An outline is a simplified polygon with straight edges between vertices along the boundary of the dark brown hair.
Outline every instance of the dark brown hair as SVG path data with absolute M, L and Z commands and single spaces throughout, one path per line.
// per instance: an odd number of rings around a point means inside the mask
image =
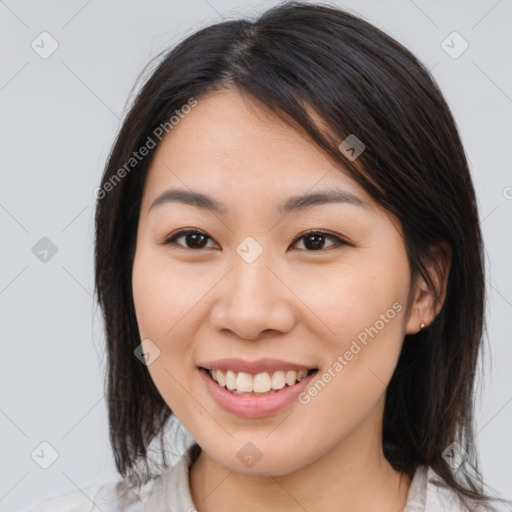
M 458 495 L 490 508 L 492 498 L 484 493 L 473 434 L 475 373 L 484 330 L 485 289 L 483 247 L 474 190 L 464 151 L 452 114 L 431 74 L 406 48 L 371 24 L 334 6 L 288 2 L 271 8 L 254 20 L 228 20 L 201 29 L 165 53 L 135 98 L 115 141 L 103 174 L 96 208 L 95 287 L 105 323 L 108 361 L 107 390 L 111 441 L 119 473 L 133 486 L 150 480 L 148 444 L 159 436 L 163 467 L 167 467 L 163 440 L 164 428 L 172 413 L 154 385 L 146 366 L 133 354 L 141 342 L 135 315 L 131 279 L 142 192 L 154 150 L 127 170 L 126 163 L 173 114 L 194 98 L 198 102 L 207 92 L 227 88 L 239 90 L 307 136 L 346 170 L 379 204 L 391 212 L 401 224 L 412 276 L 422 275 L 436 298 L 438 291 L 426 268 L 432 248 L 442 240 L 448 243 L 453 254 L 444 304 L 432 324 L 415 335 L 406 335 L 399 361 L 386 393 L 383 429 L 383 452 L 393 467 L 412 476 L 419 465 L 429 465 Z M 441 455 L 455 441 L 467 451 L 469 457 L 456 472 Z M 337 147 L 351 133 L 366 145 L 356 164 Z M 308 113 L 312 107 L 329 129 L 320 129 Z

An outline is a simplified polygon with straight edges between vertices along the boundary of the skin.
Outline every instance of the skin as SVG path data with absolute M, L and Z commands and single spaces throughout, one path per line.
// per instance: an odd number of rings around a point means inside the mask
M 198 512 L 222 511 L 322 511 L 326 510 L 395 512 L 405 505 L 411 479 L 393 469 L 383 455 L 381 438 L 385 391 L 395 369 L 405 334 L 417 333 L 422 322 L 430 324 L 439 310 L 422 280 L 411 282 L 410 270 L 399 223 L 341 169 L 334 165 L 313 143 L 233 89 L 201 96 L 197 105 L 168 133 L 156 150 L 144 187 L 133 270 L 133 293 L 141 340 L 149 338 L 161 353 L 147 368 L 161 396 L 203 450 L 190 472 L 190 492 Z M 295 403 L 273 415 L 257 419 L 243 419 L 221 409 L 212 398 L 195 366 L 201 362 L 229 357 L 253 360 L 269 357 L 301 363 L 325 373 L 366 327 L 373 326 L 396 302 L 403 307 L 308 404 Z M 342 203 L 313 206 L 310 210 L 282 215 L 274 211 L 275 206 L 290 196 L 313 192 L 331 186 L 350 191 L 368 203 L 366 208 Z M 175 187 L 206 193 L 225 204 L 229 212 L 221 214 L 182 203 L 166 203 L 148 211 L 153 200 L 166 189 Z M 206 248 L 197 249 L 183 236 L 173 245 L 163 245 L 165 239 L 182 228 L 195 228 L 207 234 Z M 262 246 L 263 253 L 250 265 L 236 253 L 236 247 L 249 235 Z M 313 229 L 333 234 L 351 243 L 346 246 L 326 237 L 316 252 L 301 235 Z M 252 468 L 245 467 L 236 454 L 247 442 L 253 443 L 263 456 Z M 443 298 L 449 262 L 439 257 L 431 267 Z

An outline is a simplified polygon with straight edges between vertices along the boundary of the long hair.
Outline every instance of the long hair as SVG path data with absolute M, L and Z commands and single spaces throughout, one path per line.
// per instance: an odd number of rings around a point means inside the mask
M 452 114 L 430 72 L 407 49 L 373 25 L 341 9 L 324 4 L 288 2 L 269 9 L 254 20 L 243 19 L 220 22 L 197 31 L 164 54 L 132 102 L 112 149 L 97 194 L 95 254 L 95 289 L 105 322 L 108 364 L 107 389 L 111 443 L 118 471 L 130 485 L 140 485 L 152 478 L 147 461 L 149 444 L 160 436 L 161 447 L 167 421 L 173 414 L 155 387 L 146 367 L 133 353 L 141 342 L 135 315 L 131 279 L 139 213 L 146 175 L 155 151 L 140 159 L 132 157 L 142 146 L 159 145 L 161 132 L 173 129 L 169 119 L 210 91 L 225 88 L 243 93 L 305 135 L 351 175 L 380 204 L 400 221 L 412 276 L 422 275 L 435 298 L 437 290 L 426 266 L 434 245 L 445 240 L 453 252 L 444 305 L 431 325 L 416 334 L 406 335 L 398 364 L 387 389 L 382 436 L 384 455 L 394 468 L 412 477 L 419 465 L 429 465 L 459 497 L 490 508 L 493 498 L 485 494 L 474 441 L 474 388 L 476 370 L 484 329 L 485 285 L 483 247 L 474 190 L 465 154 Z M 338 145 L 351 134 L 366 145 L 355 163 Z M 461 468 L 452 467 L 444 452 L 454 447 L 467 456 Z M 313 110 L 324 121 L 321 129 L 311 116 Z M 162 448 L 163 467 L 168 467 Z

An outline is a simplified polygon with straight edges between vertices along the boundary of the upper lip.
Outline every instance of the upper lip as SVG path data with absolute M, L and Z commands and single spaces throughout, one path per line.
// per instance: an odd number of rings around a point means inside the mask
M 197 365 L 208 370 L 220 369 L 223 370 L 231 370 L 235 372 L 243 372 L 253 374 L 283 370 L 309 370 L 315 368 L 314 366 L 307 366 L 299 363 L 295 363 L 276 359 L 262 359 L 255 361 L 251 361 L 233 358 L 226 358 L 213 361 L 207 361 Z

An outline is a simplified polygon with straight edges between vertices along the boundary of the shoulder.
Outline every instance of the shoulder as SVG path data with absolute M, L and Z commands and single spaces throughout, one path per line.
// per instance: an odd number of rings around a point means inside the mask
M 407 500 L 407 505 L 403 512 L 472 512 L 462 502 L 456 492 L 447 485 L 444 481 L 432 468 L 425 466 L 420 466 L 416 471 L 412 482 L 410 488 Z M 498 510 L 502 510 L 498 502 L 493 505 Z M 477 506 L 477 510 L 485 510 Z
M 428 469 L 427 498 L 425 512 L 443 511 L 452 512 L 470 512 L 462 503 L 454 490 L 447 486 L 441 478 L 430 468 Z
M 62 494 L 45 498 L 26 508 L 16 512 L 125 512 L 142 512 L 145 499 L 154 483 L 152 480 L 143 486 L 139 492 L 131 491 L 123 495 L 120 491 L 121 481 L 117 482 L 111 482 L 96 484 Z
M 28 507 L 19 512 L 91 512 L 94 508 L 94 500 L 98 492 L 102 488 L 102 483 L 88 486 L 81 490 L 70 491 L 66 493 L 45 498 Z
M 155 478 L 150 480 L 137 490 L 127 487 L 123 480 L 92 485 L 82 489 L 44 499 L 29 507 L 15 512 L 136 512 L 170 510 L 194 510 L 190 493 L 188 476 L 191 458 L 191 453 L 190 449 L 184 452 L 176 463 Z

